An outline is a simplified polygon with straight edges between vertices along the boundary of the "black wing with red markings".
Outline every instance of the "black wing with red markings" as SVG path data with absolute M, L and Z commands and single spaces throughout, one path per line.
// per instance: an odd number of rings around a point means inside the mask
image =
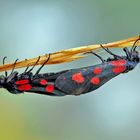
M 38 75 L 34 78 L 32 77 L 28 79 L 20 79 L 15 82 L 17 89 L 18 90 L 22 92 L 32 92 L 36 93 L 49 95 L 54 96 L 75 95 L 78 95 L 90 92 L 95 90 L 101 86 L 114 77 L 118 75 L 127 71 L 129 70 L 127 69 L 131 67 L 133 68 L 135 67 L 135 63 L 130 62 L 123 59 L 121 60 L 117 60 L 100 64 L 98 65 L 81 68 L 69 70 L 57 73 L 47 74 L 42 74 Z
M 64 94 L 74 95 L 78 95 L 90 92 L 95 90 L 100 87 L 108 81 L 121 73 L 122 73 L 126 72 L 128 67 L 133 67 L 136 65 L 133 63 L 127 62 L 126 60 L 122 59 L 123 60 L 118 60 L 104 63 L 94 66 L 90 66 L 85 68 L 75 69 L 69 71 L 60 75 L 55 81 L 55 87 L 56 87 L 61 91 L 66 93 Z

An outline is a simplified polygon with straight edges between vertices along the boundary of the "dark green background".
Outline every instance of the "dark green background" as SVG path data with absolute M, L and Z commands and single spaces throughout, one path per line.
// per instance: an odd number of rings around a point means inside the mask
M 13 95 L 9 93 L 4 89 L 0 89 L 0 139 L 5 140 L 87 140 L 140 140 L 140 134 L 140 81 L 140 65 L 135 70 L 127 74 L 118 76 L 96 91 L 81 96 L 53 97 L 39 95 L 35 94 Z M 40 0 L 36 1 L 30 0 L 20 0 L 16 1 L 12 0 L 4 0 L 0 2 L 0 61 L 4 56 L 8 56 L 7 62 L 12 62 L 17 58 L 22 59 L 35 57 L 47 53 L 55 52 L 60 50 L 91 44 L 112 42 L 140 34 L 140 0 L 135 0 L 131 1 L 125 0 L 69 0 Z M 93 56 L 70 63 L 45 67 L 41 72 L 50 72 L 73 68 L 97 64 L 99 61 Z M 114 51 L 119 54 L 123 53 L 121 49 L 115 49 Z M 105 57 L 108 57 L 106 53 L 100 54 Z M 24 70 L 18 70 L 21 72 Z

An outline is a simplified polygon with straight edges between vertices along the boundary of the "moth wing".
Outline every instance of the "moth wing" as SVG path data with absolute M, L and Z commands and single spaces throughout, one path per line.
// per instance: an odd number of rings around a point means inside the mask
M 55 87 L 59 90 L 65 93 L 65 94 L 74 95 L 78 95 L 82 94 L 95 90 L 100 87 L 108 81 L 119 74 L 119 73 L 117 74 L 112 71 L 112 65 L 108 64 L 110 63 L 104 63 L 106 64 L 102 64 L 94 66 L 84 67 L 86 68 L 74 69 L 70 70 L 67 72 L 62 74 L 56 79 L 55 83 Z
M 18 90 L 20 92 L 29 92 L 41 94 L 53 96 L 62 96 L 66 95 L 61 92 L 56 90 L 55 91 L 54 82 L 50 82 L 46 81 L 49 79 L 42 78 L 38 78 L 33 80 L 25 79 L 19 80 L 15 81 L 16 86 L 16 90 Z

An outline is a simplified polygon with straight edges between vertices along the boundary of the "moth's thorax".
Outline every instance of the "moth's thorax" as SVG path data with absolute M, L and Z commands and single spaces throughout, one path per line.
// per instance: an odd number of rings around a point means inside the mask
M 134 60 L 129 60 L 126 58 L 123 59 L 111 61 L 109 62 L 114 68 L 119 69 L 117 68 L 121 69 L 119 68 L 124 69 L 121 73 L 124 73 L 129 72 L 129 71 L 134 69 L 135 67 L 139 62 L 138 62 Z
M 133 70 L 138 63 L 137 61 L 131 61 L 127 60 L 126 62 L 127 62 L 126 64 L 126 68 L 128 71 Z

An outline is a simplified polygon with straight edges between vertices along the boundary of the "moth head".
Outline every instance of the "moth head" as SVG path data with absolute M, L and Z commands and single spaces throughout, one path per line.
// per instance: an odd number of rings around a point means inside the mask
M 2 88 L 4 84 L 6 79 L 5 76 L 1 75 L 0 78 L 0 88 Z
M 131 55 L 133 61 L 137 62 L 138 64 L 140 61 L 140 55 L 138 51 L 134 50 Z

